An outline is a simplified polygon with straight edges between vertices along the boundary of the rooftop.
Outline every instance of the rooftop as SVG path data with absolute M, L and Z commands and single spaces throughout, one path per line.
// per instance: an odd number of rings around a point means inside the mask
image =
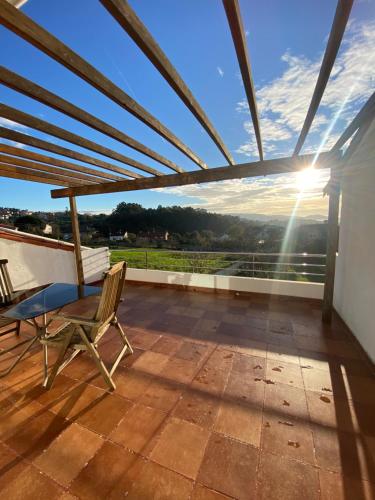
M 375 426 L 374 422 L 375 392 L 373 369 L 357 342 L 341 320 L 334 314 L 331 326 L 321 323 L 320 301 L 275 296 L 202 293 L 141 285 L 127 285 L 124 300 L 120 306 L 119 317 L 135 350 L 134 355 L 124 359 L 114 377 L 117 387 L 114 393 L 108 393 L 91 359 L 82 354 L 59 375 L 53 388 L 47 392 L 41 387 L 42 373 L 41 351 L 39 346 L 7 377 L 0 380 L 0 489 L 2 498 L 116 498 L 139 499 L 156 498 L 187 499 L 262 498 L 266 499 L 371 498 L 374 493 Z M 116 353 L 116 336 L 110 333 L 104 337 L 101 352 L 107 360 Z M 92 298 L 74 306 L 76 312 L 87 313 L 95 306 Z M 2 338 L 0 346 L 5 347 L 17 340 L 12 336 Z M 23 324 L 22 336 L 32 335 L 33 331 Z

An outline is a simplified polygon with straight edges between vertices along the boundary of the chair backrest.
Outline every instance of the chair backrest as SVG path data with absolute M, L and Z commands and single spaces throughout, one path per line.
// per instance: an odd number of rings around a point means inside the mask
M 10 303 L 12 299 L 12 295 L 14 291 L 9 274 L 7 267 L 8 261 L 9 260 L 3 259 L 0 262 L 0 305 L 6 305 Z
M 126 262 L 119 262 L 112 267 L 106 274 L 104 280 L 102 293 L 97 311 L 94 319 L 99 321 L 99 326 L 94 328 L 90 333 L 91 340 L 94 341 L 98 335 L 101 336 L 108 327 L 110 323 L 115 317 L 120 300 L 124 285 L 127 265 Z

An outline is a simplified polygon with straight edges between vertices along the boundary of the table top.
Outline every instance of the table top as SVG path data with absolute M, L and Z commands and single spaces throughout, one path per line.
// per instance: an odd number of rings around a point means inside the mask
M 65 283 L 54 283 L 45 287 L 6 311 L 1 315 L 6 317 L 21 320 L 31 319 L 57 309 L 86 297 L 101 294 L 103 288 L 91 286 L 82 286 Z

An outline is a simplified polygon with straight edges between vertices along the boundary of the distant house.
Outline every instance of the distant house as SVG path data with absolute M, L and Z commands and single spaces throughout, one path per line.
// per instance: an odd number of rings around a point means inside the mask
M 46 234 L 52 234 L 53 230 L 52 226 L 50 224 L 46 224 L 45 228 L 43 229 L 43 233 Z
M 109 236 L 109 240 L 112 241 L 124 241 L 122 240 L 127 239 L 128 235 L 126 231 L 125 233 L 121 233 L 111 234 Z

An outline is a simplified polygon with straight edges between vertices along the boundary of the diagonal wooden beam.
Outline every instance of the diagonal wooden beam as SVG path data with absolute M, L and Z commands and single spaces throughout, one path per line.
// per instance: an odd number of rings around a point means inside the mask
M 184 103 L 200 123 L 215 143 L 229 163 L 233 165 L 234 161 L 229 151 L 222 140 L 202 108 L 195 98 L 191 91 L 151 34 L 130 6 L 127 0 L 101 0 L 102 4 L 117 21 L 143 52 L 169 84 Z
M 223 0 L 223 3 L 226 13 L 241 72 L 252 120 L 257 143 L 260 160 L 263 160 L 263 151 L 260 126 L 255 94 L 255 90 L 253 82 L 250 60 L 248 52 L 246 38 L 241 16 L 240 8 L 238 0 Z
M 29 80 L 11 71 L 3 66 L 0 66 L 0 82 L 8 87 L 36 100 L 83 123 L 108 136 L 142 153 L 177 172 L 183 172 L 184 170 L 173 162 L 155 152 L 141 143 L 84 110 L 76 106 L 62 98 Z
M 0 176 L 4 176 L 8 177 L 10 176 L 5 174 L 14 174 L 20 176 L 14 178 L 21 178 L 19 179 L 29 180 L 28 177 L 33 177 L 36 179 L 42 179 L 46 182 L 47 181 L 51 181 L 48 183 L 55 185 L 73 186 L 77 186 L 80 184 L 77 180 L 63 176 L 42 172 L 41 171 L 37 172 L 34 170 L 5 163 L 0 163 Z M 40 180 L 36 180 L 36 182 L 43 182 Z
M 60 168 L 38 163 L 37 162 L 25 160 L 20 158 L 3 154 L 0 154 L 0 162 L 11 165 L 24 167 L 33 170 L 55 174 L 62 176 L 68 181 L 70 179 L 78 184 L 84 185 L 85 184 L 96 184 L 99 182 L 93 182 L 90 178 L 80 177 L 80 174 L 65 170 Z
M 61 128 L 41 119 L 4 104 L 0 103 L 0 116 L 1 116 L 16 122 L 66 141 L 108 157 L 155 175 L 162 175 L 161 173 L 136 161 L 94 142 Z M 137 173 L 112 164 L 111 170 L 120 174 L 136 178 L 141 176 Z
M 307 114 L 299 137 L 293 154 L 297 156 L 300 152 L 310 129 L 319 106 L 337 56 L 349 17 L 354 0 L 338 0 L 337 6 L 329 38 L 318 77 L 317 81 Z
M 137 102 L 85 60 L 73 51 L 50 33 L 36 23 L 22 12 L 16 9 L 5 0 L 0 0 L 0 19 L 3 25 L 51 57 L 74 73 L 132 114 L 172 144 L 199 166 L 203 169 L 207 168 L 206 164 L 174 134 Z
M 70 175 L 74 174 L 78 178 L 91 181 L 96 183 L 105 182 L 105 181 L 109 182 L 109 180 L 100 177 L 95 175 L 90 175 L 86 173 L 81 173 L 84 167 L 62 160 L 37 153 L 17 147 L 10 146 L 5 144 L 0 144 L 0 151 L 7 154 L 31 160 L 49 165 L 53 165 L 71 171 Z M 89 171 L 96 172 L 91 169 L 86 169 Z
M 209 169 L 204 171 L 199 171 L 187 172 L 180 174 L 165 175 L 157 178 L 147 178 L 103 184 L 99 185 L 83 186 L 75 188 L 57 190 L 51 191 L 52 198 L 58 198 L 72 196 L 79 196 L 117 192 L 152 189 L 202 183 L 261 176 L 295 172 L 310 166 L 317 156 L 312 154 L 302 156 L 268 160 Z M 341 156 L 341 152 L 335 152 L 321 153 L 315 165 L 315 168 L 327 168 L 337 163 Z
M 335 144 L 332 149 L 335 150 L 339 149 L 345 145 L 345 144 L 360 127 L 366 122 L 370 119 L 375 116 L 375 91 L 370 97 L 365 104 L 358 113 L 339 138 Z
M 98 159 L 54 144 L 23 133 L 0 126 L 0 137 L 18 143 L 27 145 L 80 161 L 102 168 L 111 170 L 112 165 L 104 161 Z M 83 166 L 78 165 L 76 170 L 82 172 L 104 178 L 110 180 L 122 180 L 123 177 Z

